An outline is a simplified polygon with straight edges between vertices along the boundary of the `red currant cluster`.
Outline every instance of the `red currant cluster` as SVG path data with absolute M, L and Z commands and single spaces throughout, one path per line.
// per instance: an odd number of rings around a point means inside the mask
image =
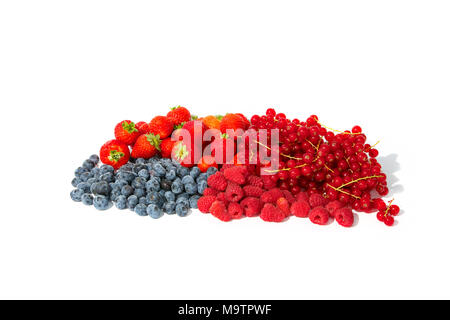
M 392 225 L 394 221 L 392 217 L 399 213 L 398 206 L 392 205 L 387 206 L 382 199 L 373 197 L 375 193 L 382 197 L 387 195 L 389 191 L 387 185 L 386 176 L 377 160 L 378 150 L 368 143 L 366 135 L 362 133 L 361 127 L 355 125 L 351 131 L 340 131 L 329 128 L 319 122 L 318 117 L 313 115 L 303 122 L 297 119 L 289 120 L 284 113 L 278 113 L 270 107 L 263 116 L 254 115 L 251 119 L 251 128 L 256 130 L 267 129 L 279 129 L 280 135 L 279 148 L 270 152 L 277 152 L 279 157 L 279 169 L 272 172 L 271 178 L 277 185 L 281 189 L 289 190 L 295 194 L 305 190 L 310 195 L 316 193 L 321 194 L 331 201 L 337 200 L 356 211 L 371 213 L 381 209 L 384 219 L 378 218 L 387 225 Z

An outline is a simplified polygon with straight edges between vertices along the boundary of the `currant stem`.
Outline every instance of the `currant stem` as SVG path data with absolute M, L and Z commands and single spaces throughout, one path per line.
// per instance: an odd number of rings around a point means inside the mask
M 363 180 L 365 180 L 373 178 L 378 178 L 383 176 L 379 176 L 375 175 L 373 176 L 369 176 L 356 179 L 344 184 L 337 188 L 340 189 L 349 185 L 357 182 Z
M 342 190 L 333 186 L 329 184 L 326 185 L 330 186 L 333 189 L 339 192 L 346 194 L 355 198 L 359 200 L 360 198 L 361 200 L 361 198 L 357 196 Z

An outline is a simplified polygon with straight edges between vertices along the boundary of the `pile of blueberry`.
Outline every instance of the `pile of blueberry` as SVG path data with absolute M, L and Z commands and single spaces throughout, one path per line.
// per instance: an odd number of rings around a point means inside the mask
M 116 171 L 109 165 L 98 166 L 99 160 L 98 155 L 92 155 L 89 159 L 85 160 L 81 166 L 75 170 L 75 177 L 72 181 L 72 185 L 77 188 L 70 192 L 72 200 L 93 206 L 99 210 L 109 209 L 114 203 L 117 208 L 121 210 L 128 208 L 141 216 L 148 215 L 153 218 L 160 218 L 164 213 L 177 215 L 183 217 L 188 214 L 190 208 L 197 208 L 197 202 L 207 187 L 207 178 L 216 172 L 217 168 L 211 168 L 205 173 L 201 173 L 198 167 L 187 168 L 170 159 L 155 157 L 148 160 L 142 159 L 132 159 Z

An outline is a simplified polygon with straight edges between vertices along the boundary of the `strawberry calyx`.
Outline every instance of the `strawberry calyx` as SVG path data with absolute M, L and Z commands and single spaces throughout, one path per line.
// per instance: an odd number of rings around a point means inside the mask
M 200 118 L 196 115 L 192 115 L 191 118 L 191 120 L 197 120 Z
M 111 162 L 118 162 L 125 154 L 122 152 L 115 150 L 111 150 L 109 155 L 108 158 Z
M 130 134 L 134 132 L 138 132 L 138 130 L 135 126 L 135 123 L 131 121 L 127 122 L 128 121 L 124 121 L 123 123 L 122 121 L 122 127 L 126 132 L 130 133 Z
M 180 107 L 182 106 L 180 105 L 173 107 L 170 108 L 171 111 L 175 110 Z
M 158 150 L 160 151 L 161 150 L 160 148 L 161 140 L 159 135 L 155 135 L 150 133 L 145 135 L 148 142 Z
M 183 122 L 179 124 L 174 126 L 175 131 L 176 129 L 180 129 L 184 127 L 183 126 L 187 123 L 185 122 Z
M 215 116 L 220 122 L 222 120 L 224 116 L 222 115 L 217 115 Z

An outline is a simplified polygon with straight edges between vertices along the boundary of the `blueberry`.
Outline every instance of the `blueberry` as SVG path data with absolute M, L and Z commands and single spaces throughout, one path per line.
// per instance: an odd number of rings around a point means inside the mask
M 121 190 L 119 189 L 114 189 L 116 190 L 112 190 L 110 194 L 110 200 L 112 201 L 116 201 L 116 200 L 120 195 L 121 197 Z
M 122 179 L 117 179 L 115 182 L 115 184 L 121 188 L 122 187 L 129 184 L 128 183 L 126 180 Z
M 76 177 L 80 177 L 81 174 L 87 172 L 88 170 L 86 168 L 82 167 L 78 167 L 75 171 L 75 175 Z
M 126 185 L 122 187 L 121 190 L 122 195 L 123 195 L 127 197 L 131 195 L 132 193 L 133 195 L 134 190 L 131 186 L 127 185 Z
M 165 158 L 164 158 L 160 160 L 160 163 L 166 168 L 170 167 L 172 166 L 172 162 L 171 159 Z
M 127 197 L 123 196 L 125 195 L 121 195 L 117 197 L 115 205 L 119 210 L 123 210 L 127 208 Z
M 166 191 L 168 192 L 165 192 L 165 197 L 168 202 L 175 201 L 176 199 L 176 197 L 174 193 L 170 191 Z
M 89 159 L 90 160 L 95 164 L 95 165 L 99 163 L 99 159 L 100 160 L 98 155 L 94 154 L 90 156 Z
M 144 178 L 140 177 L 136 177 L 133 181 L 131 185 L 134 188 L 145 188 L 146 186 L 146 180 Z
M 82 182 L 81 179 L 80 179 L 76 177 L 72 180 L 72 181 L 71 183 L 73 187 L 77 187 L 78 184 Z
M 94 198 L 93 203 L 94 207 L 99 210 L 105 210 L 109 208 L 110 207 L 110 203 L 107 197 L 106 197 L 102 195 L 99 195 Z
M 194 177 L 193 179 L 190 175 L 187 175 L 183 177 L 182 180 L 181 179 L 183 185 L 186 185 L 190 183 L 195 183 Z
M 158 206 L 158 207 L 162 207 L 162 206 L 164 202 L 164 198 L 157 192 L 150 192 L 152 193 L 148 193 L 146 197 L 147 203 L 152 204 L 154 204 Z
M 143 164 L 138 164 L 133 167 L 133 172 L 137 175 L 139 172 L 140 171 L 144 169 L 147 170 L 147 166 Z
M 118 169 L 118 172 L 129 172 L 134 173 L 133 171 L 134 167 L 134 164 L 133 164 L 129 162 Z
M 85 160 L 82 165 L 85 168 L 90 171 L 91 170 L 95 167 L 95 163 L 92 160 L 88 159 L 89 160 Z
M 90 187 L 88 183 L 86 182 L 80 182 L 77 186 L 77 188 L 83 191 L 83 193 L 89 193 L 90 191 Z
M 148 205 L 147 200 L 145 196 L 141 197 L 139 199 L 139 204 L 141 204 Z
M 177 205 L 182 204 L 187 207 L 189 208 L 190 205 L 189 200 L 190 199 L 180 198 L 178 199 L 177 199 L 176 203 Z
M 201 180 L 198 184 L 198 193 L 202 195 L 207 187 L 208 187 L 207 181 L 205 180 Z
M 94 183 L 98 181 L 97 180 L 96 178 L 89 178 L 86 183 L 90 186 Z
M 196 181 L 198 185 L 202 180 L 207 181 L 208 177 L 206 173 L 202 173 L 197 177 Z
M 208 177 L 214 174 L 218 171 L 218 169 L 214 167 L 210 167 L 210 169 L 209 167 L 206 173 Z
M 139 198 L 146 195 L 146 190 L 142 188 L 138 188 L 134 190 L 134 195 L 138 197 Z
M 139 203 L 139 204 L 136 205 L 134 209 L 134 212 L 140 216 L 145 216 L 149 215 L 147 213 L 147 206 L 144 204 Z
M 93 205 L 93 199 L 94 199 L 92 195 L 87 193 L 86 193 L 82 195 L 81 198 L 82 203 L 89 206 L 92 205 Z
M 192 196 L 189 200 L 190 208 L 198 209 L 198 207 L 197 203 L 199 199 L 202 196 L 198 195 L 196 195 Z
M 108 172 L 113 173 L 114 173 L 114 168 L 111 166 L 109 165 L 105 165 L 105 164 L 100 167 L 100 174 L 104 174 Z
M 186 184 L 185 187 L 186 192 L 191 195 L 197 194 L 198 190 L 197 184 L 193 183 L 188 183 L 190 184 Z
M 165 179 L 164 178 L 161 182 L 161 188 L 166 191 L 172 190 L 171 189 L 172 182 Z
M 199 168 L 197 167 L 193 167 L 190 172 L 190 176 L 194 179 L 195 179 L 199 176 L 201 172 Z
M 154 219 L 158 219 L 158 218 L 162 217 L 163 213 L 163 212 L 159 207 L 154 204 L 150 204 L 147 208 L 147 213 L 150 217 Z
M 111 188 L 108 183 L 104 181 L 100 181 L 91 185 L 90 191 L 95 195 L 99 195 L 108 196 L 111 190 Z
M 177 176 L 176 171 L 175 169 L 170 169 L 166 174 L 165 178 L 170 181 L 171 181 L 175 180 Z
M 166 213 L 170 215 L 175 213 L 175 211 L 176 203 L 173 201 L 169 201 L 164 204 L 163 209 Z
M 167 191 L 163 190 L 161 190 L 157 193 L 159 193 L 163 199 L 164 201 L 165 197 L 165 192 Z
M 154 165 L 153 168 L 156 173 L 156 175 L 160 177 L 164 177 L 166 173 L 166 171 L 164 167 L 159 163 L 158 163 Z
M 79 177 L 82 182 L 86 182 L 88 179 L 92 177 L 92 174 L 89 172 L 83 172 Z
M 82 190 L 78 189 L 75 189 L 71 191 L 70 195 L 72 200 L 76 202 L 81 202 L 81 198 L 84 193 Z
M 153 177 L 146 183 L 146 187 L 147 191 L 155 192 L 160 190 L 160 182 L 154 177 Z
M 177 174 L 179 177 L 183 177 L 189 174 L 190 173 L 188 168 L 181 166 L 177 168 Z
M 92 169 L 91 172 L 94 176 L 95 177 L 99 177 L 100 175 L 100 168 L 96 167 Z
M 114 177 L 113 173 L 109 172 L 107 172 L 103 174 L 100 177 L 100 179 L 101 181 L 112 182 L 114 181 Z
M 138 197 L 136 195 L 132 195 L 128 197 L 127 201 L 127 205 L 130 209 L 134 209 L 139 202 Z
M 136 164 L 146 164 L 146 159 L 142 158 L 138 158 L 137 160 L 136 158 Z
M 188 212 L 188 206 L 182 203 L 180 203 L 176 205 L 176 209 L 175 210 L 177 215 L 181 217 L 183 217 L 187 216 Z
M 183 191 L 183 186 L 180 180 L 175 180 L 172 184 L 171 189 L 173 193 L 178 194 L 182 193 Z
M 142 169 L 138 172 L 138 176 L 145 179 L 146 180 L 148 180 L 149 176 L 150 177 L 149 173 L 147 169 L 144 168 Z

